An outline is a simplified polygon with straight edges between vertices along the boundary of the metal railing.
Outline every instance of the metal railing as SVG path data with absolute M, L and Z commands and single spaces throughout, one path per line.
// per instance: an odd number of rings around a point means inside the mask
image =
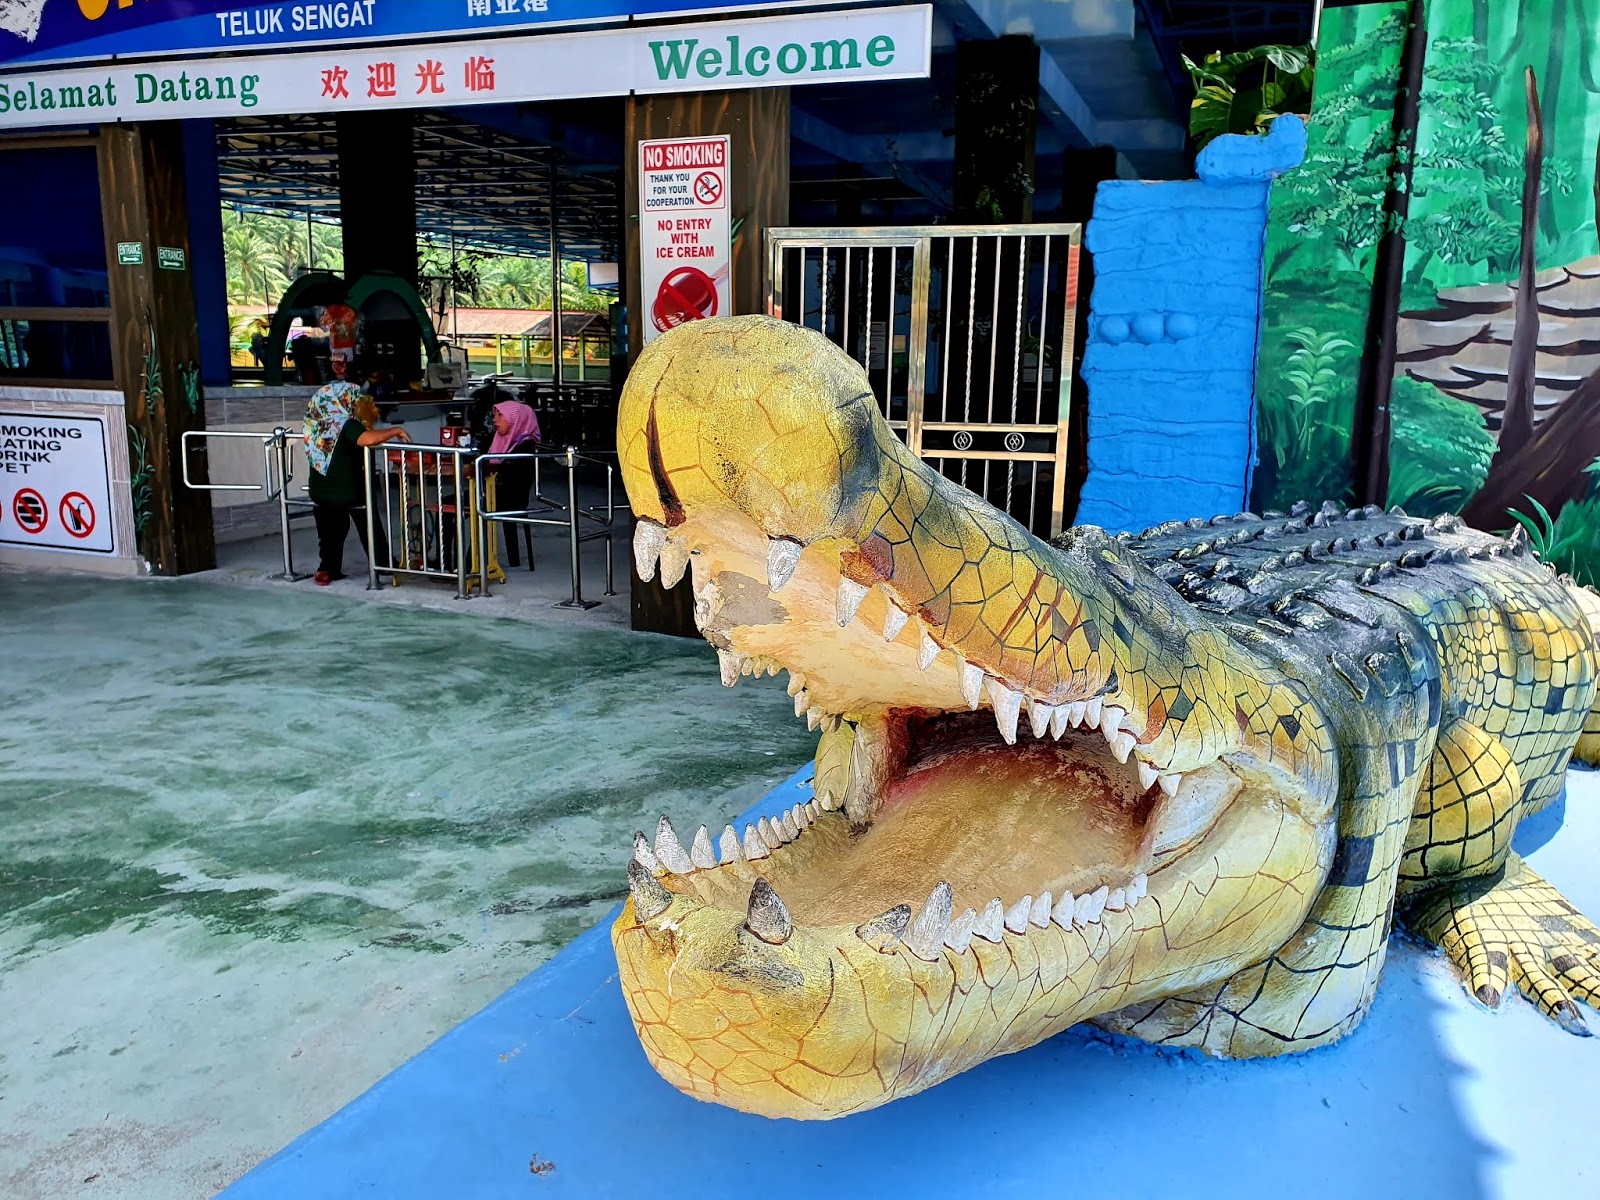
M 368 590 L 377 589 L 380 574 L 439 579 L 456 582 L 458 599 L 467 599 L 467 515 L 464 509 L 471 499 L 463 492 L 463 459 L 471 453 L 470 448 L 395 443 L 364 447 L 365 520 L 368 555 Z M 376 533 L 378 498 L 374 484 L 381 477 L 382 506 L 385 519 L 384 564 L 380 565 Z M 445 544 L 446 517 L 454 531 L 454 566 L 449 565 L 449 549 Z M 400 534 L 399 551 L 395 545 L 396 493 Z M 375 471 L 374 452 L 382 455 L 383 471 Z M 430 515 L 435 518 L 432 547 L 429 542 Z M 412 537 L 412 514 L 417 517 L 415 542 Z M 447 481 L 453 488 L 447 499 Z
M 513 461 L 532 461 L 534 476 L 528 509 L 476 511 L 475 540 L 480 576 L 480 594 L 488 596 L 488 552 L 490 524 L 563 526 L 568 527 L 572 596 L 554 606 L 588 610 L 601 602 L 585 600 L 582 594 L 580 547 L 584 541 L 603 540 L 606 545 L 606 596 L 615 596 L 614 581 L 613 525 L 615 520 L 614 465 L 599 459 L 578 454 L 574 445 L 557 452 L 484 454 L 478 457 L 473 465 L 475 495 L 485 497 L 485 464 Z M 578 504 L 577 467 L 582 461 L 606 468 L 606 503 L 603 517 L 599 509 Z M 566 506 L 542 495 L 540 485 L 540 462 L 556 460 L 566 467 L 568 500 Z M 593 521 L 599 528 L 580 535 L 579 528 L 583 520 Z M 556 512 L 566 514 L 560 519 L 539 514 Z
M 309 502 L 290 501 L 289 486 L 294 478 L 289 442 L 291 434 L 287 428 L 280 426 L 267 433 L 236 431 L 191 430 L 183 432 L 181 441 L 183 482 L 189 489 L 206 491 L 262 492 L 271 489 L 278 499 L 283 571 L 272 577 L 294 582 L 309 577 L 294 570 L 290 521 L 291 515 L 302 515 L 310 511 Z M 190 476 L 191 439 L 210 439 L 214 438 L 255 440 L 261 443 L 265 459 L 265 483 L 249 484 L 197 483 Z

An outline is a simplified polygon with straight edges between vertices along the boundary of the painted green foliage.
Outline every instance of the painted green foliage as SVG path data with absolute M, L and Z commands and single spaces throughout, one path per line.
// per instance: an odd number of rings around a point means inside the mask
M 1387 178 L 1394 164 L 1391 129 L 1406 6 L 1394 3 L 1325 9 L 1323 16 L 1307 159 L 1274 188 L 1268 235 L 1266 293 L 1258 391 L 1261 457 L 1254 498 L 1262 507 L 1283 508 L 1296 499 L 1346 498 L 1351 427 Z M 1535 70 L 1542 101 L 1546 142 L 1535 257 L 1541 271 L 1595 255 L 1594 198 L 1588 186 L 1600 120 L 1600 50 L 1579 0 L 1555 0 L 1539 5 L 1502 5 L 1483 0 L 1432 0 L 1427 9 L 1428 40 L 1412 187 L 1401 310 L 1422 319 L 1439 309 L 1444 290 L 1513 281 L 1517 272 L 1526 126 L 1523 68 Z M 1406 375 L 1403 361 L 1392 398 L 1389 502 L 1422 514 L 1459 509 L 1482 486 L 1496 443 L 1479 407 Z M 1600 500 L 1592 483 L 1584 496 L 1553 516 L 1525 506 L 1532 533 L 1555 531 L 1549 543 L 1569 570 L 1600 554 Z

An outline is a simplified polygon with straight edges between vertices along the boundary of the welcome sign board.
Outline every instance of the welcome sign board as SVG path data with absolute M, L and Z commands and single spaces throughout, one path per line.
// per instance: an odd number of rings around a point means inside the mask
M 101 121 L 148 120 L 451 105 L 927 77 L 931 58 L 931 5 L 909 6 L 504 39 L 395 46 L 347 47 L 306 54 L 245 56 L 0 74 L 0 129 Z

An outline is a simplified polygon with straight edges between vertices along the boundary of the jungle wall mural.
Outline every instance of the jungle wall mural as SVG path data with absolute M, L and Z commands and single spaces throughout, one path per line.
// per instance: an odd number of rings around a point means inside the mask
M 1600 126 L 1600 1 L 1554 0 L 1536 5 L 1491 4 L 1488 0 L 1430 0 L 1425 9 L 1426 42 L 1395 346 L 1387 502 L 1423 516 L 1453 510 L 1491 531 L 1523 524 L 1542 553 L 1583 582 L 1600 583 L 1600 379 L 1589 379 L 1600 366 L 1600 245 L 1596 233 L 1596 149 Z M 1260 454 L 1253 499 L 1260 508 L 1285 508 L 1298 499 L 1350 498 L 1352 428 L 1378 248 L 1386 227 L 1385 192 L 1396 170 L 1394 119 L 1408 4 L 1376 3 L 1326 9 L 1321 20 L 1307 161 L 1275 186 L 1269 223 L 1258 399 Z M 1531 370 L 1514 366 L 1525 191 L 1537 205 L 1527 224 L 1535 303 L 1520 315 Z

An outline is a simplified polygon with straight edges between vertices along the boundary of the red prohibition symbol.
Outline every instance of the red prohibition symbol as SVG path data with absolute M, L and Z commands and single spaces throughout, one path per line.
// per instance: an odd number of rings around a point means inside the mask
M 705 205 L 709 205 L 717 203 L 721 196 L 723 187 L 721 177 L 712 171 L 703 171 L 696 178 L 693 184 L 693 193 L 696 200 Z
M 718 307 L 716 287 L 711 277 L 696 267 L 680 266 L 671 271 L 662 282 L 652 306 L 652 319 L 657 329 L 663 332 L 685 323 L 716 315 Z
M 12 503 L 12 511 L 18 525 L 25 533 L 36 535 L 42 532 L 48 526 L 48 509 L 41 494 L 32 489 L 24 488 L 18 490 L 14 495 Z
M 86 538 L 93 533 L 96 522 L 96 515 L 92 504 L 88 498 L 79 492 L 69 492 L 62 499 L 58 508 L 59 516 L 64 529 L 70 536 L 81 539 Z

